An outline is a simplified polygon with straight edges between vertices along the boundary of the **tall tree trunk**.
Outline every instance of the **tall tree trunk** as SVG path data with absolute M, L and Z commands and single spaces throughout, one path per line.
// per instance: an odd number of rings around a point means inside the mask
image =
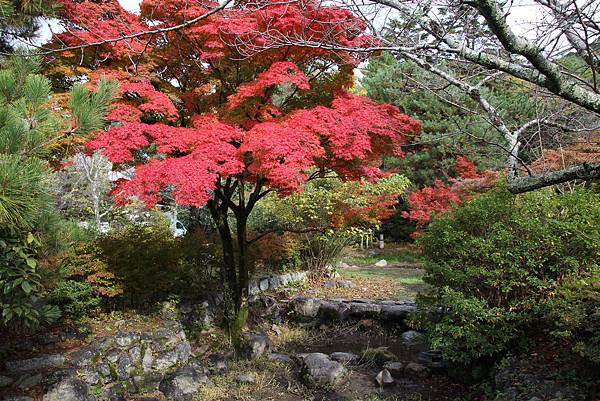
M 238 351 L 241 347 L 241 335 L 248 316 L 248 292 L 249 276 L 247 258 L 247 214 L 236 212 L 237 259 L 236 255 L 236 245 L 229 225 L 227 209 L 223 208 L 218 208 L 213 204 L 209 203 L 209 209 L 218 229 L 222 245 L 223 255 L 223 263 L 220 271 L 224 292 L 224 314 L 225 324 L 232 343 Z

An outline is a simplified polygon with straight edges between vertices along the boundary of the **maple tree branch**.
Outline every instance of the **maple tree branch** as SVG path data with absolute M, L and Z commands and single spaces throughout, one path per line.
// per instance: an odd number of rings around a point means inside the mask
M 48 55 L 54 53 L 89 48 L 87 47 L 100 46 L 106 44 L 113 43 L 125 40 L 134 39 L 144 36 L 153 35 L 175 31 L 191 26 L 219 12 L 227 7 L 227 6 L 235 0 L 225 0 L 225 2 L 217 7 L 216 7 L 197 17 L 176 25 L 137 32 L 132 34 L 124 35 L 114 38 L 105 39 L 94 42 L 86 43 L 79 45 L 66 46 L 56 49 L 50 49 L 43 51 L 33 53 L 28 55 Z M 0 52 L 3 55 L 11 55 L 11 53 Z

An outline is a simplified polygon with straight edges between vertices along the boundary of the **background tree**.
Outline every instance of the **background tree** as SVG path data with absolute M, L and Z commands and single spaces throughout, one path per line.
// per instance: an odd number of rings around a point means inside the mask
M 0 1 L 0 54 L 9 54 L 13 52 L 15 48 L 34 41 L 38 36 L 41 16 L 47 17 L 51 17 L 54 13 L 56 9 L 56 3 L 51 0 L 36 1 L 6 0 Z
M 282 251 L 287 251 L 286 244 L 297 249 L 298 255 L 291 254 L 287 257 L 297 256 L 302 263 L 302 267 L 308 269 L 317 277 L 321 277 L 327 267 L 334 264 L 346 246 L 357 243 L 363 235 L 372 235 L 375 227 L 395 213 L 396 200 L 408 189 L 409 182 L 403 175 L 395 174 L 373 183 L 356 181 L 343 182 L 337 179 L 325 178 L 315 179 L 304 185 L 301 191 L 283 198 L 271 193 L 258 204 L 250 219 L 250 242 L 258 245 L 253 252 L 259 259 L 263 254 L 267 256 L 273 253 L 270 248 L 277 248 L 267 242 L 283 242 Z
M 107 220 L 114 208 L 112 201 L 108 195 L 113 186 L 110 176 L 113 165 L 104 157 L 97 152 L 90 155 L 79 153 L 73 156 L 73 161 L 69 163 L 61 171 L 57 173 L 55 183 L 58 207 L 64 216 L 71 217 L 84 221 L 91 221 L 96 229 L 100 228 L 103 220 Z

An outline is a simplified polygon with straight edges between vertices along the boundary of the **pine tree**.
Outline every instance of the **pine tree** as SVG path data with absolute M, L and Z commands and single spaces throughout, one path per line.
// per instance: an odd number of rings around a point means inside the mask
M 36 38 L 40 27 L 40 16 L 49 17 L 53 15 L 58 5 L 51 0 L 38 0 L 34 1 L 14 0 L 0 0 L 0 53 L 11 53 L 15 50 L 15 46 Z
M 8 60 L 0 71 L 0 292 L 1 324 L 32 327 L 57 317 L 57 310 L 51 306 L 35 307 L 34 298 L 43 294 L 36 256 L 43 244 L 39 239 L 48 234 L 45 224 L 54 207 L 48 186 L 50 174 L 49 162 L 52 146 L 66 135 L 84 134 L 103 127 L 102 114 L 106 109 L 114 91 L 114 85 L 103 81 L 93 93 L 82 85 L 73 89 L 71 99 L 71 112 L 74 117 L 71 122 L 50 109 L 51 90 L 49 81 L 39 73 L 40 60 L 21 52 Z

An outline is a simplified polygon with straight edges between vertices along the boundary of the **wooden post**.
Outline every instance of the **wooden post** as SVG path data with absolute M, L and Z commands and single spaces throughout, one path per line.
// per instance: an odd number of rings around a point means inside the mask
M 379 236 L 379 247 L 380 249 L 384 249 L 384 237 L 383 233 L 380 233 Z

